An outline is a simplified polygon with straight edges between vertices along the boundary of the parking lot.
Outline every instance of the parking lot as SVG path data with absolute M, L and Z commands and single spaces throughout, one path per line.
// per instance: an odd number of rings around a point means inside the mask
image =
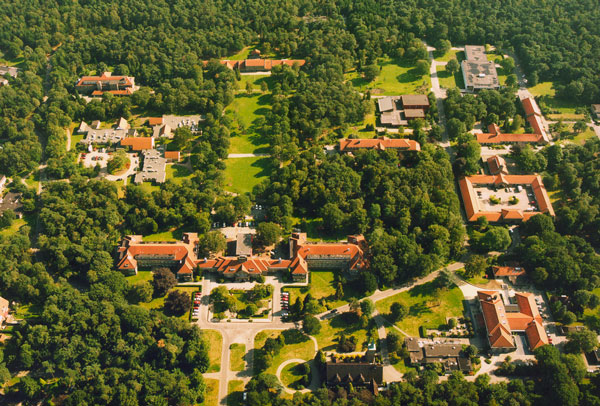
M 84 167 L 94 167 L 98 165 L 102 168 L 106 168 L 107 163 L 111 156 L 110 153 L 103 152 L 97 151 L 91 151 L 93 152 L 83 153 L 81 157 Z

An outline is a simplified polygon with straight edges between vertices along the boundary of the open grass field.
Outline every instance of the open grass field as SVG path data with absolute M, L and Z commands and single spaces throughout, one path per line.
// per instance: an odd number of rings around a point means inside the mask
M 24 216 L 20 219 L 16 219 L 12 222 L 11 226 L 0 230 L 0 236 L 7 237 L 15 234 L 19 231 L 21 227 L 27 225 L 31 227 L 35 226 L 36 219 L 34 215 L 30 214 Z
M 231 132 L 229 153 L 259 153 L 268 151 L 268 145 L 264 136 L 259 133 L 259 118 L 264 119 L 270 109 L 271 95 L 267 94 L 254 93 L 252 96 L 245 94 L 238 94 L 234 100 L 227 108 L 225 112 L 237 125 L 238 129 Z M 243 79 L 248 76 L 242 76 Z
M 460 88 L 464 88 L 464 80 L 462 76 L 462 72 L 460 70 L 453 75 L 446 71 L 446 66 L 437 66 L 436 69 L 441 88 L 449 89 L 457 87 Z
M 246 352 L 246 348 L 244 344 L 235 343 L 230 345 L 230 369 L 233 371 L 244 371 L 246 363 L 244 359 Z
M 186 179 L 192 179 L 193 173 L 186 167 L 181 165 L 173 164 L 168 164 L 166 167 L 166 179 L 172 179 L 175 183 L 180 184 Z
M 143 236 L 143 241 L 180 241 L 182 237 L 183 233 L 183 228 L 177 228 L 168 231 L 152 234 L 147 235 Z
M 261 86 L 263 82 L 267 83 L 269 89 L 273 86 L 273 81 L 270 75 L 241 75 L 241 79 L 238 83 L 239 87 L 238 88 L 238 92 L 241 93 L 247 92 L 246 91 L 247 82 L 251 84 L 254 92 L 261 92 Z
M 243 394 L 245 386 L 243 380 L 232 380 L 228 382 L 228 391 L 227 402 L 228 406 L 244 406 L 243 398 Z
M 295 336 L 297 335 L 301 337 L 293 337 L 294 339 L 291 339 L 292 336 L 285 332 L 278 330 L 264 330 L 256 334 L 254 346 L 256 348 L 262 348 L 268 337 L 276 338 L 281 334 L 286 334 L 286 345 L 283 347 L 278 355 L 274 357 L 271 365 L 265 372 L 270 374 L 274 374 L 281 363 L 289 359 L 302 359 L 308 361 L 314 358 L 315 353 L 313 341 L 306 336 L 300 335 L 303 334 L 297 331 L 291 334 Z
M 351 286 L 347 284 L 343 288 L 344 292 L 344 296 L 342 300 L 337 300 L 335 297 L 336 288 L 334 282 L 334 276 L 337 271 L 310 271 L 310 283 L 308 288 L 302 287 L 287 287 L 283 289 L 290 293 L 290 305 L 294 303 L 299 296 L 302 301 L 309 292 L 313 298 L 317 299 L 325 298 L 331 308 L 339 307 L 349 302 L 350 298 L 360 298 L 359 294 Z
M 242 60 L 247 59 L 250 53 L 253 49 L 253 47 L 247 46 L 242 49 L 242 50 L 235 54 L 222 59 L 235 60 Z
M 150 193 L 161 190 L 159 189 L 161 188 L 157 185 L 153 185 L 152 182 L 144 182 L 140 184 L 140 187 L 145 191 L 149 193 Z
M 361 73 L 356 71 L 348 73 L 346 77 L 358 91 L 364 92 L 368 89 L 372 89 L 372 95 L 396 95 L 416 93 L 426 94 L 431 86 L 430 78 L 428 73 L 424 75 L 418 74 L 413 63 L 403 59 L 382 58 L 378 63 L 381 68 L 379 76 L 373 82 L 368 82 L 363 78 Z
M 575 136 L 572 140 L 575 143 L 580 145 L 584 145 L 586 141 L 592 138 L 596 137 L 596 134 L 593 129 L 592 129 L 588 127 L 585 131 L 582 132 Z
M 202 330 L 203 333 L 206 339 L 209 344 L 209 356 L 210 364 L 207 373 L 215 372 L 219 372 L 221 368 L 222 342 L 222 336 L 220 332 L 215 330 Z
M 254 186 L 270 175 L 273 168 L 269 157 L 252 157 L 250 158 L 235 158 L 225 160 L 226 168 L 224 174 L 226 183 L 224 189 L 227 191 L 240 194 L 251 192 Z
M 339 337 L 342 333 L 346 335 L 346 337 L 354 336 L 356 339 L 356 351 L 361 351 L 366 348 L 367 332 L 366 330 L 359 327 L 357 323 L 351 324 L 346 322 L 343 315 L 338 315 L 330 319 L 324 320 L 321 323 L 321 330 L 318 335 L 315 336 L 319 344 L 319 348 L 325 351 L 335 351 Z
M 217 379 L 204 378 L 206 386 L 205 399 L 202 405 L 205 406 L 218 406 L 219 400 L 218 402 L 219 380 Z
M 534 86 L 529 88 L 529 90 L 534 96 L 539 97 L 539 102 L 541 109 L 543 104 L 552 112 L 545 118 L 552 120 L 579 120 L 584 118 L 584 115 L 575 111 L 586 108 L 584 105 L 558 99 L 555 95 L 556 91 L 553 86 L 553 82 L 542 82 Z
M 437 328 L 441 325 L 445 325 L 446 321 L 446 317 L 459 317 L 463 315 L 464 308 L 462 302 L 464 298 L 461 291 L 457 286 L 450 289 L 436 290 L 435 281 L 417 286 L 408 291 L 400 293 L 380 301 L 376 302 L 376 307 L 379 312 L 384 315 L 389 313 L 391 304 L 398 301 L 408 307 L 410 315 L 395 324 L 409 335 L 419 336 L 419 326 L 424 325 L 429 328 Z
M 153 278 L 152 272 L 147 270 L 138 270 L 138 272 L 136 275 L 128 276 L 127 275 L 126 279 L 130 284 L 134 284 L 145 281 L 151 282 Z

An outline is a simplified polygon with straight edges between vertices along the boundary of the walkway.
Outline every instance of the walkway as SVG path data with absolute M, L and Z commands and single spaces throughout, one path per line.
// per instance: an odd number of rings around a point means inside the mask
M 286 393 L 293 394 L 297 392 L 306 393 L 318 389 L 320 381 L 318 371 L 314 363 L 314 357 L 318 351 L 318 343 L 315 337 L 309 335 L 309 337 L 313 342 L 315 347 L 313 357 L 311 360 L 295 359 L 291 359 L 287 360 L 280 364 L 276 371 L 276 376 L 282 385 Z M 308 387 L 300 390 L 296 390 L 288 388 L 281 379 L 281 373 L 286 366 L 292 363 L 304 363 L 308 362 L 310 367 L 311 373 L 311 381 Z

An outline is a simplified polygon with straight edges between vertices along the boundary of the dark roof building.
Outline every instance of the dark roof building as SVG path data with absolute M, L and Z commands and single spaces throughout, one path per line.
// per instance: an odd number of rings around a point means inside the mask
M 411 364 L 424 365 L 430 363 L 439 363 L 443 365 L 445 371 L 449 372 L 459 370 L 467 374 L 472 372 L 472 365 L 470 359 L 463 354 L 462 345 L 458 344 L 437 343 L 424 341 L 414 337 L 409 337 L 405 339 L 405 345 L 408 351 Z

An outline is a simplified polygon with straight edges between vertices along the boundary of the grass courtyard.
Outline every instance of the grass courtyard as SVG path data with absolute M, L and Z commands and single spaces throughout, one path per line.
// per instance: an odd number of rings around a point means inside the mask
M 246 353 L 246 348 L 244 344 L 235 343 L 230 345 L 230 369 L 233 371 L 244 371 L 246 363 L 244 358 Z
M 310 282 L 308 287 L 285 287 L 284 290 L 290 293 L 290 306 L 294 303 L 299 296 L 302 301 L 309 292 L 312 297 L 318 300 L 324 298 L 331 309 L 348 303 L 351 298 L 360 298 L 359 294 L 348 284 L 343 285 L 344 295 L 341 301 L 335 298 L 336 289 L 335 282 L 335 273 L 338 271 L 310 271 Z
M 459 288 L 454 286 L 450 289 L 436 289 L 436 280 L 428 283 L 417 286 L 408 291 L 400 293 L 377 302 L 376 307 L 380 314 L 384 315 L 389 314 L 392 303 L 399 302 L 405 305 L 409 310 L 409 314 L 402 320 L 394 324 L 410 335 L 415 336 L 419 336 L 419 328 L 422 324 L 428 328 L 437 328 L 442 325 L 446 325 L 446 317 L 462 317 L 464 309 L 462 302 L 464 298 Z
M 445 54 L 441 56 L 439 56 L 434 50 L 434 58 L 436 61 L 443 62 L 447 62 L 451 60 L 452 59 L 456 59 L 459 63 L 466 58 L 465 57 L 464 51 L 460 50 L 455 50 L 451 49 Z
M 289 339 L 286 336 L 286 345 L 281 350 L 279 354 L 274 357 L 271 366 L 264 372 L 270 374 L 275 374 L 277 369 L 281 363 L 289 359 L 297 358 L 308 361 L 314 358 L 315 354 L 314 342 L 306 336 L 303 336 L 299 342 L 289 343 Z M 274 338 L 278 337 L 281 334 L 288 334 L 279 330 L 263 330 L 256 335 L 254 344 L 254 348 L 262 348 L 269 337 Z
M 462 89 L 464 87 L 464 80 L 462 76 L 462 72 L 460 70 L 453 75 L 448 72 L 445 66 L 437 66 L 436 69 L 438 77 L 440 83 L 440 87 L 444 88 L 449 89 L 457 87 Z
M 184 180 L 192 178 L 193 174 L 186 166 L 175 164 L 168 164 L 166 167 L 166 179 L 170 179 L 177 184 L 181 184 Z
M 352 84 L 356 88 L 362 92 L 366 92 L 370 88 L 373 95 L 397 95 L 417 93 L 426 94 L 431 86 L 429 72 L 423 75 L 418 73 L 413 63 L 401 58 L 394 59 L 390 58 L 382 58 L 377 62 L 381 69 L 379 74 L 375 80 L 371 82 L 365 80 L 360 72 L 352 71 L 345 76 Z
M 209 343 L 209 360 L 210 362 L 208 370 L 207 368 L 207 373 L 215 372 L 219 372 L 221 368 L 222 342 L 222 336 L 220 332 L 215 330 L 202 330 L 207 342 Z
M 225 184 L 224 188 L 226 191 L 241 194 L 251 192 L 254 186 L 258 184 L 264 179 L 270 175 L 273 168 L 270 157 L 251 157 L 249 158 L 230 158 L 225 161 L 226 167 L 224 172 L 225 180 Z

